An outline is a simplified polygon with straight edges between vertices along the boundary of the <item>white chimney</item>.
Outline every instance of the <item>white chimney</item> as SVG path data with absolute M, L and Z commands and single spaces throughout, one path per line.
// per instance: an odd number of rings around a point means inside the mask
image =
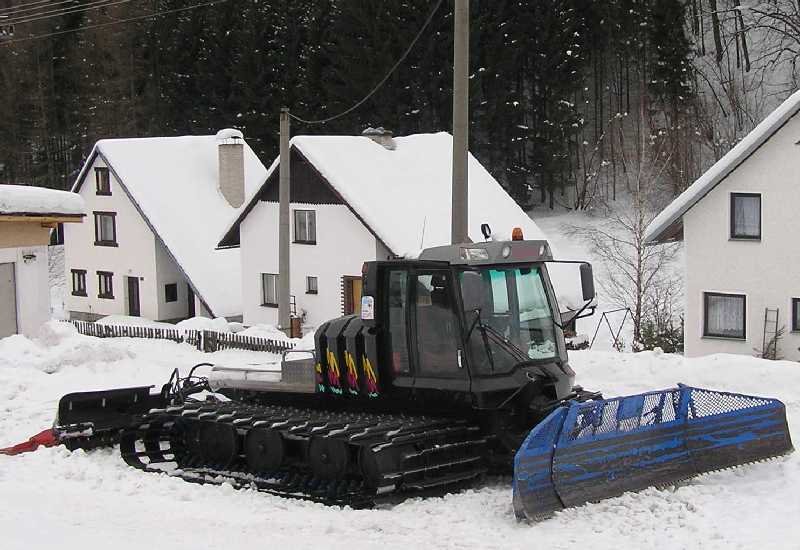
M 396 144 L 393 139 L 392 131 L 386 130 L 382 127 L 374 128 L 370 127 L 362 132 L 362 136 L 367 137 L 382 146 L 388 150 L 395 150 Z
M 241 131 L 234 129 L 224 129 L 217 132 L 219 176 L 218 181 L 219 190 L 232 207 L 239 208 L 244 202 L 244 168 L 243 135 Z

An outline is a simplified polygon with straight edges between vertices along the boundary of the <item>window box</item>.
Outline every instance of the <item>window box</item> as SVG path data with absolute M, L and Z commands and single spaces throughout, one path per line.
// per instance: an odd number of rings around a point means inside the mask
M 110 182 L 109 169 L 106 167 L 95 167 L 96 189 L 96 195 L 105 196 L 112 196 Z
M 730 238 L 733 240 L 744 240 L 757 241 L 761 240 L 761 195 L 757 193 L 731 193 L 730 220 Z
M 306 278 L 306 294 L 318 294 L 318 277 L 308 276 Z
M 262 306 L 267 307 L 278 307 L 277 299 L 278 289 L 278 274 L 270 274 L 262 273 L 261 276 L 262 300 Z
M 86 282 L 86 270 L 75 269 L 71 270 L 72 280 L 72 295 L 76 296 L 87 297 Z
M 704 315 L 703 336 L 739 340 L 746 340 L 746 295 L 706 292 L 703 296 L 703 309 Z
M 113 288 L 113 273 L 105 271 L 97 271 L 98 279 L 98 298 L 105 299 L 114 299 Z
M 297 244 L 303 244 L 316 245 L 316 228 L 315 211 L 311 210 L 294 210 L 294 238 L 293 242 Z
M 112 212 L 103 212 L 93 211 L 95 226 L 95 246 L 108 246 L 117 247 L 118 245 L 116 238 L 116 213 Z

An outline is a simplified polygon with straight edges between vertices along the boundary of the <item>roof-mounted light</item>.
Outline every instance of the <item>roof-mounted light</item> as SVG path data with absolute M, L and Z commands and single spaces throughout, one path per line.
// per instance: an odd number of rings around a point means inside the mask
M 512 241 L 520 241 L 524 240 L 524 238 L 522 230 L 520 227 L 514 227 L 512 231 Z

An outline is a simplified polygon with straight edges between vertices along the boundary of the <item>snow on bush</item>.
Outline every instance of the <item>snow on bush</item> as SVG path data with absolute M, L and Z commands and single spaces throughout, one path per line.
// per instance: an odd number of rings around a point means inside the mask
M 206 330 L 225 333 L 231 332 L 228 321 L 224 318 L 220 317 L 212 319 L 198 316 L 178 322 L 175 326 L 178 328 L 186 330 Z

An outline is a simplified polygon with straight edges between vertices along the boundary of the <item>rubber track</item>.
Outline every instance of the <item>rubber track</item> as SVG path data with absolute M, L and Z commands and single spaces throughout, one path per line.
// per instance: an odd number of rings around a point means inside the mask
M 146 472 L 165 474 L 195 483 L 230 484 L 237 488 L 248 488 L 279 496 L 309 500 L 331 505 L 346 505 L 357 508 L 369 507 L 379 502 L 424 494 L 439 493 L 468 486 L 484 476 L 487 470 L 487 440 L 478 427 L 461 420 L 384 414 L 347 413 L 279 406 L 257 406 L 231 402 L 218 403 L 194 403 L 150 411 L 134 426 L 123 431 L 120 438 L 120 449 L 124 460 L 130 465 Z M 312 437 L 322 437 L 346 442 L 354 457 L 365 448 L 375 452 L 399 453 L 399 468 L 380 473 L 380 481 L 367 486 L 355 466 L 341 479 L 329 480 L 316 477 L 305 460 L 297 460 L 277 471 L 258 475 L 248 471 L 244 455 L 244 445 L 239 445 L 240 453 L 231 463 L 223 466 L 210 464 L 185 446 L 181 429 L 187 419 L 225 424 L 234 427 L 241 443 L 249 430 L 265 426 L 277 430 L 290 445 L 303 448 Z

